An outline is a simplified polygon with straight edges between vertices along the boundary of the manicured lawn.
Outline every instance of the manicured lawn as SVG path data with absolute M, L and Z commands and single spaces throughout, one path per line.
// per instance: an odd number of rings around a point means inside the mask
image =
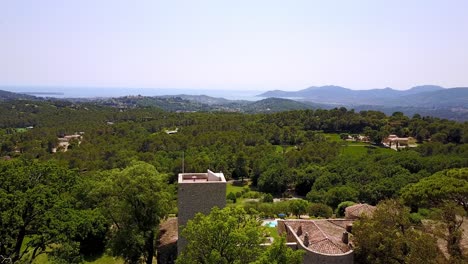
M 228 194 L 232 192 L 232 193 L 236 194 L 237 193 L 241 193 L 243 190 L 244 186 L 238 186 L 234 185 L 231 183 L 227 183 L 226 194 L 227 197 L 228 195 Z M 239 206 L 243 204 L 244 200 L 244 198 L 242 197 L 238 197 L 235 204 L 232 205 L 237 206 Z M 229 199 L 228 203 L 230 201 Z M 244 185 L 247 186 L 249 185 Z
M 258 199 L 262 197 L 263 193 L 258 192 L 251 189 L 246 193 L 244 193 L 244 195 L 240 197 L 237 197 L 236 202 L 235 204 L 231 203 L 229 199 L 228 201 L 228 205 L 237 206 L 242 206 L 246 200 L 254 199 Z M 235 194 L 238 193 L 242 193 L 243 189 L 248 186 L 247 182 L 244 186 L 241 186 L 233 185 L 230 181 L 227 185 L 226 196 L 231 192 Z
M 115 258 L 104 254 L 99 256 L 87 258 L 86 257 L 84 263 L 103 264 L 122 264 L 124 263 L 123 259 L 119 258 Z M 36 257 L 32 263 L 35 264 L 43 264 L 50 263 L 47 254 L 41 254 Z M 26 236 L 23 243 L 21 250 L 25 250 L 27 242 L 29 242 L 31 238 L 27 236 Z
M 368 146 L 371 144 L 362 142 L 354 141 L 346 141 L 346 144 L 349 146 Z
M 269 232 L 271 237 L 273 237 L 275 239 L 279 239 L 280 237 L 278 233 L 277 227 L 266 227 L 266 228 Z
M 102 255 L 102 256 L 92 261 L 86 261 L 83 263 L 102 264 L 122 264 L 124 263 L 123 259 L 119 258 L 115 258 L 111 256 L 106 255 Z M 48 258 L 46 254 L 41 254 L 43 255 L 39 255 L 34 261 L 33 264 L 44 264 L 49 263 Z
M 336 142 L 343 142 L 343 140 L 341 139 L 339 134 L 333 133 L 329 133 L 325 134 L 325 136 L 329 141 Z
M 227 183 L 226 195 L 230 193 L 231 192 L 235 193 L 239 192 L 243 192 L 242 191 L 244 187 L 242 186 L 235 186 L 231 183 Z

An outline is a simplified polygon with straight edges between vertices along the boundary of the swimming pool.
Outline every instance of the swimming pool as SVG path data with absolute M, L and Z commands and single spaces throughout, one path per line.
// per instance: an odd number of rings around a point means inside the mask
M 267 220 L 269 221 L 264 221 L 263 225 L 269 227 L 277 227 L 277 220 Z

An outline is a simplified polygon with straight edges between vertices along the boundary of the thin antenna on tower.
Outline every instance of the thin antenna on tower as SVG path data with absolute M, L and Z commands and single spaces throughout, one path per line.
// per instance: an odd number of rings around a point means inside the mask
M 184 171 L 184 164 L 185 166 L 184 162 L 185 164 L 184 157 L 184 152 L 183 150 L 182 157 L 182 173 L 186 173 Z

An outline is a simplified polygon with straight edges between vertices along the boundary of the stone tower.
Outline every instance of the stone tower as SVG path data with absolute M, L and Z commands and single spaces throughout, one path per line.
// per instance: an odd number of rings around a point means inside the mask
M 198 213 L 208 214 L 214 206 L 221 208 L 226 206 L 226 181 L 223 173 L 215 173 L 209 170 L 205 173 L 180 173 L 178 176 L 178 232 L 179 236 L 177 244 L 178 252 L 182 250 L 186 244 L 186 240 L 181 235 L 182 227 Z

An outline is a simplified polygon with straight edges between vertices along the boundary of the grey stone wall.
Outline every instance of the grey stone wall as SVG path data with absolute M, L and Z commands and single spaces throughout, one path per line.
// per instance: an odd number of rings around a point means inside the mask
M 304 254 L 303 261 L 304 264 L 353 264 L 354 262 L 354 253 L 355 252 L 351 251 L 348 253 L 341 255 L 329 255 L 321 254 L 314 252 L 311 251 L 307 249 L 300 243 L 298 243 L 298 248 L 304 249 L 306 253 Z
M 184 248 L 186 241 L 181 235 L 183 226 L 198 213 L 208 214 L 214 206 L 221 208 L 226 206 L 226 182 L 214 182 L 203 182 L 197 183 L 193 182 L 181 183 L 178 184 L 178 232 L 179 236 L 177 245 L 179 253 Z
M 298 248 L 305 250 L 306 253 L 304 254 L 303 261 L 304 264 L 353 264 L 354 262 L 354 252 L 352 251 L 349 252 L 341 255 L 330 255 L 322 254 L 315 252 L 312 251 L 308 249 L 301 243 L 297 243 Z

